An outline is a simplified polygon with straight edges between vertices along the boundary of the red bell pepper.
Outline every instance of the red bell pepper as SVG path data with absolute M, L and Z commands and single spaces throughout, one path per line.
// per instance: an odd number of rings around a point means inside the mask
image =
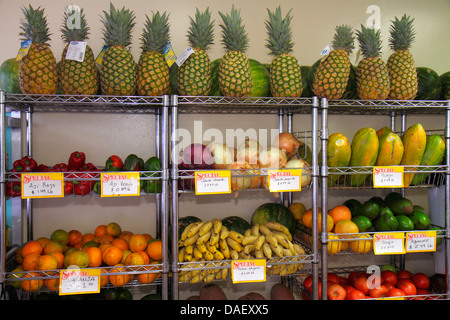
M 15 181 L 11 181 L 7 183 L 6 188 L 7 195 L 11 197 L 21 196 L 21 182 Z
M 123 162 L 121 158 L 119 156 L 115 155 L 111 155 L 107 160 L 105 166 L 105 171 L 118 171 L 122 170 L 123 166 Z
M 84 153 L 82 152 L 76 151 L 71 153 L 68 163 L 69 169 L 79 170 L 85 163 L 86 157 Z
M 78 169 L 81 171 L 89 171 L 87 172 L 94 171 L 98 171 L 98 168 L 90 162 L 86 163 Z
M 64 194 L 67 195 L 71 194 L 73 192 L 73 188 L 74 186 L 73 182 L 67 181 L 65 181 L 64 184 Z
M 73 182 L 74 192 L 77 195 L 87 195 L 91 190 L 92 181 L 87 179 L 91 178 L 88 174 L 84 174 L 80 176 L 81 179 L 85 179 L 83 180 Z
M 36 167 L 38 166 L 36 161 L 32 158 L 28 156 L 25 156 L 15 161 L 14 160 L 12 172 L 30 172 L 35 171 Z
M 40 164 L 40 166 L 39 164 L 35 170 L 37 172 L 47 172 L 50 170 L 48 169 L 52 169 L 50 167 L 44 164 Z
M 69 170 L 69 166 L 65 163 L 58 163 L 53 166 L 53 170 L 57 172 L 68 172 Z

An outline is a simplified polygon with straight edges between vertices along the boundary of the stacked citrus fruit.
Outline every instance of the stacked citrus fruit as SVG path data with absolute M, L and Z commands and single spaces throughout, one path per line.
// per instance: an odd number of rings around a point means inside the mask
M 135 278 L 142 284 L 152 283 L 160 275 L 156 270 L 160 269 L 158 265 L 162 259 L 162 242 L 158 239 L 154 239 L 149 233 L 134 233 L 130 231 L 123 231 L 119 224 L 113 222 L 97 226 L 92 233 L 82 233 L 78 230 L 69 230 L 57 229 L 51 233 L 50 237 L 43 237 L 27 242 L 15 252 L 15 259 L 18 266 L 13 271 L 10 278 L 26 277 L 31 280 L 11 281 L 13 285 L 29 292 L 34 292 L 45 286 L 50 290 L 58 290 L 59 284 L 58 269 L 63 269 L 76 267 L 81 268 L 101 268 L 102 272 L 101 281 L 101 286 L 106 286 L 108 282 L 117 287 L 123 286 Z

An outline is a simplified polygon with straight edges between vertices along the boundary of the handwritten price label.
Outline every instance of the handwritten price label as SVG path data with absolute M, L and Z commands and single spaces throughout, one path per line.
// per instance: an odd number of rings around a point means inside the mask
M 82 269 L 69 267 L 65 270 L 60 270 L 60 281 L 59 294 L 62 295 L 78 294 L 99 293 L 100 291 L 100 282 L 101 270 L 96 268 Z
M 378 233 L 374 234 L 373 239 L 373 246 L 375 255 L 391 254 L 405 254 L 404 238 L 405 234 L 402 232 L 393 232 L 391 233 Z
M 140 179 L 139 172 L 122 172 L 118 173 L 101 173 L 101 196 L 104 197 L 129 196 L 140 196 Z
M 232 282 L 235 283 L 261 282 L 266 281 L 266 259 L 255 259 L 253 260 L 233 260 L 231 264 L 231 268 Z
M 60 197 L 64 197 L 63 185 L 64 185 L 62 172 L 50 172 L 45 174 L 39 173 L 29 173 L 21 175 L 22 198 L 41 198 Z
M 393 167 L 384 167 L 373 167 L 373 182 L 374 188 L 403 188 L 404 185 L 403 180 L 404 167 L 401 166 L 397 167 L 391 166 Z
M 406 252 L 429 252 L 436 251 L 436 231 L 421 231 L 417 232 L 408 232 L 406 235 Z
M 272 192 L 290 192 L 301 191 L 301 183 L 302 169 L 289 169 L 285 170 L 268 170 L 269 190 Z
M 195 171 L 195 195 L 216 194 L 222 194 L 231 193 L 231 170 L 219 170 L 215 171 Z

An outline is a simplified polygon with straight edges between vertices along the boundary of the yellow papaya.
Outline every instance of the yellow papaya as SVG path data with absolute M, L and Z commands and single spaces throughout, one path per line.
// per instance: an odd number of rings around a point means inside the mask
M 406 166 L 416 166 L 420 165 L 425 149 L 427 137 L 426 138 L 426 133 L 423 127 L 420 123 L 416 123 L 409 127 L 403 135 L 402 139 L 404 147 L 404 153 L 400 164 Z M 405 171 L 413 173 L 404 173 L 404 187 L 409 187 L 410 184 L 414 176 L 414 171 L 418 168 L 412 168 L 406 167 Z
M 389 127 L 384 127 L 382 128 L 377 131 L 377 135 L 379 139 L 384 135 L 390 133 L 392 133 L 393 132 L 391 128 Z
M 391 132 L 392 133 L 387 133 L 383 135 L 379 139 L 379 150 L 377 159 L 376 166 L 386 166 L 399 165 L 402 159 L 404 151 L 403 143 L 399 135 L 395 133 Z
M 339 174 L 332 174 L 338 171 L 337 170 L 332 167 L 347 167 L 349 164 L 351 156 L 351 148 L 350 143 L 347 138 L 341 133 L 337 132 L 332 134 L 328 137 L 327 150 L 327 157 L 328 167 L 330 167 L 328 174 L 328 186 L 330 187 L 334 185 L 339 177 Z
M 421 166 L 425 165 L 434 166 L 440 165 L 443 160 L 446 146 L 444 138 L 437 134 L 434 134 L 427 136 L 426 146 L 420 164 Z M 421 173 L 417 172 L 414 176 L 411 181 L 411 185 L 419 185 L 424 182 L 430 173 Z M 418 168 L 418 171 L 422 171 L 433 170 L 431 167 L 430 169 L 424 168 Z
M 351 145 L 351 158 L 349 164 L 350 167 L 369 166 L 375 165 L 378 156 L 379 144 L 379 140 L 375 130 L 369 127 L 365 127 L 358 130 L 353 137 Z M 351 177 L 351 186 L 356 187 L 362 186 L 367 178 L 371 174 L 357 174 Z

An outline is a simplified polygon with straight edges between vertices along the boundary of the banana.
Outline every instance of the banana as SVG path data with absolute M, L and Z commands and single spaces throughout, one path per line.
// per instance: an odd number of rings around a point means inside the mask
M 253 244 L 249 244 L 245 246 L 244 245 L 244 250 L 242 251 L 246 254 L 249 254 L 254 251 L 255 251 L 255 245 Z
M 222 260 L 224 259 L 224 255 L 219 251 L 217 251 L 213 253 L 213 255 L 216 261 L 217 260 Z
M 228 237 L 227 239 L 226 237 L 227 244 L 234 250 L 238 252 L 241 252 L 243 249 L 242 245 L 232 238 Z
M 233 230 L 232 229 L 229 233 L 228 238 L 232 238 L 234 240 L 239 243 L 242 243 L 242 241 L 244 237 L 243 235 Z
M 222 221 L 220 219 L 216 218 L 215 218 L 212 220 L 213 224 L 213 228 L 214 232 L 218 234 L 218 232 L 219 234 L 222 228 Z
M 292 236 L 288 228 L 281 224 L 277 222 L 273 221 L 269 221 L 265 223 L 265 226 L 272 230 L 279 231 L 287 235 L 287 236 L 291 238 L 288 240 L 292 241 Z
M 271 234 L 265 235 L 266 242 L 270 243 L 272 246 L 277 247 L 278 247 L 278 241 L 274 236 L 272 233 Z
M 205 222 L 203 221 L 197 221 L 199 222 L 194 222 L 192 226 L 189 229 L 187 233 L 187 238 L 189 238 L 193 236 L 198 233 L 198 232 L 202 226 Z
M 251 230 L 251 234 L 254 236 L 259 236 L 260 234 L 259 229 L 260 225 L 258 224 L 254 224 L 256 225 L 252 226 Z
M 212 253 L 215 254 L 213 253 L 217 252 L 217 249 L 215 245 L 210 245 L 212 244 L 208 243 L 206 245 L 207 250 Z
M 239 258 L 242 259 L 251 259 L 252 257 L 248 254 L 247 254 L 242 251 L 242 252 L 239 253 Z
M 199 232 L 198 234 L 199 236 L 197 240 L 196 241 L 197 244 L 201 244 L 205 243 L 210 239 L 211 235 L 211 231 L 208 231 L 208 232 L 202 235 L 201 236 Z
M 249 236 L 245 236 L 242 240 L 242 243 L 241 244 L 245 246 L 249 244 L 254 244 L 258 238 L 258 236 L 250 235 Z
M 261 224 L 259 227 L 259 231 L 264 235 L 268 235 L 272 233 L 272 232 L 265 224 Z
M 300 245 L 296 243 L 293 244 L 293 245 L 296 255 L 305 255 L 306 253 L 303 247 Z
M 209 252 L 211 251 L 206 251 L 203 255 L 203 256 L 206 261 L 210 261 L 214 259 L 214 257 L 213 253 Z
M 232 249 L 230 251 L 230 255 L 231 259 L 235 260 L 239 259 L 239 254 L 236 250 Z
M 265 256 L 269 259 L 273 258 L 272 257 L 272 251 L 269 244 L 266 242 L 265 241 L 262 247 L 263 252 Z
M 189 262 L 191 262 L 193 257 L 193 255 L 191 254 L 185 254 L 184 257 L 184 261 Z
M 220 239 L 225 239 L 227 238 L 229 233 L 229 229 L 227 227 L 223 226 L 222 227 L 222 228 L 220 232 Z
M 292 254 L 290 249 L 285 248 L 281 248 L 283 252 L 283 256 L 291 256 L 294 254 Z
M 182 247 L 178 252 L 178 262 L 184 262 L 185 260 L 184 261 L 185 257 L 185 251 L 186 251 L 185 247 Z
M 262 249 L 257 249 L 259 250 L 255 250 L 255 258 L 265 258 L 265 257 L 264 253 Z
M 287 239 L 282 235 L 278 233 L 273 233 L 273 235 L 279 244 L 280 244 L 285 248 L 289 248 L 289 244 Z
M 260 235 L 256 241 L 255 242 L 255 249 L 257 250 L 261 249 L 262 245 L 264 244 L 266 240 L 264 235 Z
M 206 245 L 204 244 L 196 244 L 196 246 L 198 249 L 202 254 L 206 252 L 207 250 Z
M 196 244 L 196 242 L 199 237 L 199 235 L 198 234 L 194 234 L 193 236 L 187 238 L 184 242 L 184 246 L 187 247 L 194 244 L 195 242 Z
M 184 241 L 187 237 L 187 233 L 188 235 L 189 230 L 192 226 L 195 223 L 192 223 L 190 224 L 185 228 L 180 236 L 180 240 Z
M 251 229 L 247 229 L 244 234 L 244 237 L 250 236 L 251 234 Z
M 197 247 L 196 246 L 193 250 L 193 256 L 196 258 L 194 259 L 201 260 L 203 257 L 203 255 Z
M 227 278 L 228 274 L 228 268 L 223 268 L 221 274 L 222 272 L 222 279 L 225 280 Z
M 220 238 L 220 234 L 214 231 L 213 231 L 209 240 L 209 243 L 212 245 L 216 245 L 218 242 Z
M 200 228 L 198 232 L 200 237 L 201 236 L 202 236 L 209 232 L 212 229 L 213 223 L 212 221 L 206 221 Z
M 274 253 L 279 257 L 282 258 L 283 256 L 283 251 L 281 247 L 282 246 L 275 246 L 271 243 L 269 244 L 272 251 Z
M 194 246 L 192 245 L 188 245 L 190 246 L 186 246 L 185 249 L 185 251 L 186 249 L 185 254 L 190 255 L 194 254 L 193 253 Z
M 215 274 L 213 273 L 211 274 L 207 274 L 205 278 L 204 277 L 204 282 L 212 282 L 215 278 Z
M 220 250 L 226 259 L 229 259 L 230 257 L 230 251 L 227 243 L 226 240 L 222 239 L 220 239 L 219 242 L 219 246 Z

